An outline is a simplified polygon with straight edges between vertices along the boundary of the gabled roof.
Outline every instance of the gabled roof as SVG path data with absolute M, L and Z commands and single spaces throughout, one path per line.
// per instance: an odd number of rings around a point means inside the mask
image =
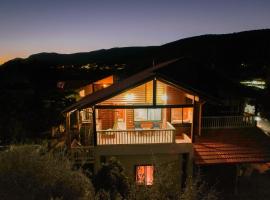
M 246 163 L 255 163 L 270 162 L 270 138 L 263 133 L 260 129 L 256 128 L 241 128 L 239 129 L 225 129 L 209 130 L 202 133 L 202 136 L 196 137 L 194 146 L 194 150 L 195 164 L 200 165 L 229 164 Z
M 197 62 L 191 59 L 183 58 L 177 58 L 148 68 L 114 84 L 104 89 L 87 96 L 82 99 L 74 104 L 70 106 L 63 111 L 64 113 L 71 111 L 75 109 L 81 109 L 90 106 L 114 96 L 131 88 L 139 85 L 154 77 L 158 77 L 180 88 L 200 97 L 200 99 L 205 99 L 213 101 L 216 103 L 221 103 L 221 100 L 225 97 L 231 96 L 231 93 L 238 95 L 242 93 L 246 95 L 246 92 L 236 84 L 231 82 L 227 79 L 214 71 L 206 67 L 200 66 L 200 62 Z
M 70 106 L 63 111 L 64 113 L 67 112 L 71 111 L 75 109 L 81 109 L 87 107 L 85 106 L 90 106 L 95 104 L 96 103 L 109 98 L 126 90 L 130 88 L 138 85 L 142 83 L 147 80 L 149 80 L 155 76 L 156 75 L 155 71 L 179 60 L 180 59 L 176 59 L 166 62 L 162 63 L 146 69 L 127 78 L 108 87 L 87 96 L 83 98 L 74 104 Z

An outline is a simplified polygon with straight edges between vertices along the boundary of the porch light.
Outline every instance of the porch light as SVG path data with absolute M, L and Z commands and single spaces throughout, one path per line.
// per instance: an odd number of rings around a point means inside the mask
M 259 121 L 258 122 L 262 120 L 260 116 L 255 116 L 255 121 Z
M 79 96 L 81 97 L 85 97 L 85 90 L 84 89 L 79 91 Z
M 126 94 L 125 98 L 126 98 L 127 101 L 131 101 L 134 100 L 135 96 L 134 94 Z
M 167 101 L 168 97 L 165 93 L 164 95 L 161 96 L 161 100 L 166 101 Z

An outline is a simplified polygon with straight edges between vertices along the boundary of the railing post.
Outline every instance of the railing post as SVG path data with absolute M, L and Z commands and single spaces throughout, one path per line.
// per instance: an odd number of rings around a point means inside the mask
M 68 113 L 70 112 L 66 113 L 66 134 L 67 146 L 69 150 L 71 147 L 71 137 L 70 133 L 71 135 L 70 130 L 70 113 Z
M 96 123 L 96 110 L 94 106 L 92 110 L 93 110 L 92 116 L 93 115 L 92 119 L 93 117 L 93 130 L 94 142 L 94 146 L 97 146 L 97 138 Z

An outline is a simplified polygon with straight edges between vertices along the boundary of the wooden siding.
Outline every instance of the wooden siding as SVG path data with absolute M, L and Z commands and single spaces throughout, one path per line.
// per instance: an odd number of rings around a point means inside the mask
M 115 96 L 109 99 L 104 101 L 97 105 L 135 105 L 148 105 L 152 104 L 153 100 L 153 85 L 152 81 L 146 83 L 134 88 Z
M 189 96 L 193 96 L 179 89 L 164 83 L 160 81 L 157 81 L 157 95 L 156 100 L 157 104 L 161 105 L 165 105 L 167 104 L 169 105 L 184 104 L 192 103 L 192 99 L 189 98 L 191 97 Z

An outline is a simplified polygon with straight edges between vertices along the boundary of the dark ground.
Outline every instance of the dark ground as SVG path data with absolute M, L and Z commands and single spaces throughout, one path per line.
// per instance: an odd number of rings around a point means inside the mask
M 246 164 L 241 166 L 242 170 L 238 174 L 236 179 L 236 165 L 220 165 L 201 167 L 200 170 L 202 177 L 209 185 L 213 185 L 218 193 L 219 199 L 224 200 L 270 200 L 270 164 Z

